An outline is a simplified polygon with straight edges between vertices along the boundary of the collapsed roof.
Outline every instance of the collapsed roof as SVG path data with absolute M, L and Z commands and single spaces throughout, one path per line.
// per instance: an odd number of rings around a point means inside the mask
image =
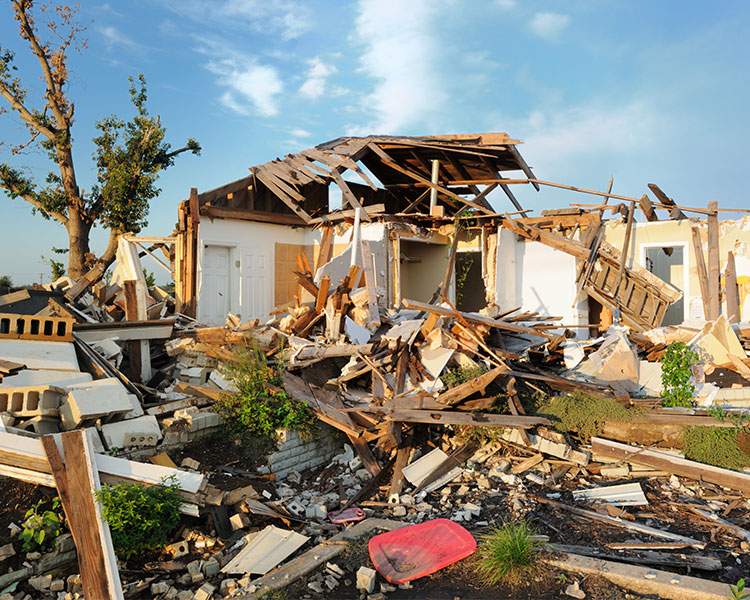
M 250 176 L 198 195 L 201 214 L 213 217 L 240 217 L 255 220 L 307 225 L 323 221 L 329 212 L 328 185 L 333 182 L 341 189 L 343 208 L 365 208 L 363 218 L 369 220 L 371 214 L 429 214 L 430 190 L 434 189 L 444 198 L 444 215 L 448 218 L 468 209 L 481 214 L 495 214 L 486 196 L 498 187 L 503 190 L 517 211 L 524 211 L 508 185 L 519 181 L 504 176 L 508 172 L 518 171 L 538 189 L 534 175 L 516 147 L 520 142 L 503 133 L 483 133 L 417 137 L 393 136 L 342 137 L 252 168 Z M 362 180 L 362 184 L 345 180 L 343 176 L 350 169 Z M 368 172 L 380 182 L 381 188 L 373 182 Z

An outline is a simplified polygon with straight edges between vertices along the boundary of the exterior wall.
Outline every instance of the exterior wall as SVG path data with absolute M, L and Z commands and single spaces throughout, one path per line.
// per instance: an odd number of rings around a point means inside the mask
M 268 456 L 267 462 L 271 473 L 275 473 L 278 479 L 283 479 L 293 470 L 300 472 L 317 467 L 330 461 L 341 448 L 341 440 L 338 431 L 320 422 L 319 435 L 313 440 L 302 440 L 295 431 L 279 431 L 280 439 L 276 451 Z
M 707 222 L 684 219 L 679 221 L 671 220 L 667 221 L 635 223 L 628 253 L 627 266 L 637 264 L 646 268 L 645 249 L 649 247 L 659 247 L 663 245 L 681 245 L 684 249 L 683 253 L 687 274 L 687 282 L 682 290 L 685 295 L 685 318 L 704 318 L 702 298 L 692 241 L 691 226 L 698 225 L 705 261 L 707 265 Z M 741 319 L 745 321 L 750 320 L 750 215 L 740 220 L 727 220 L 719 222 L 719 255 L 722 286 L 729 251 L 734 252 L 737 279 L 740 295 L 740 305 Z M 622 220 L 607 222 L 605 239 L 611 244 L 621 250 L 624 242 L 625 226 Z
M 497 303 L 503 311 L 519 306 L 524 311 L 537 311 L 542 315 L 563 317 L 561 323 L 567 326 L 588 323 L 588 310 L 587 297 L 585 292 L 576 297 L 576 259 L 572 256 L 538 242 L 519 241 L 513 232 L 500 227 L 498 234 L 496 273 L 496 287 Z M 588 338 L 588 329 L 575 329 L 576 336 L 580 338 Z
M 206 246 L 227 247 L 229 256 L 228 295 L 227 309 L 245 321 L 255 318 L 265 320 L 275 305 L 275 243 L 303 245 L 312 244 L 320 235 L 305 228 L 227 219 L 205 219 L 200 222 L 198 245 L 197 320 L 211 324 L 223 324 L 223 320 L 209 314 L 209 298 L 220 293 L 214 288 L 217 284 L 208 277 L 204 278 L 204 268 L 207 269 L 206 258 Z

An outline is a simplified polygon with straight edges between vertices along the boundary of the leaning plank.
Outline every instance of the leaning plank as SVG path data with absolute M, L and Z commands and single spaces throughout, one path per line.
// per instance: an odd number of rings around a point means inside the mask
M 626 460 L 632 456 L 632 462 L 693 479 L 699 480 L 750 493 L 750 475 L 673 456 L 654 450 L 644 449 L 601 438 L 592 438 L 592 451 L 596 454 L 620 460 Z M 637 456 L 633 456 L 633 452 L 638 452 Z
M 109 527 L 103 519 L 99 502 L 94 498 L 94 492 L 100 488 L 98 473 L 86 431 L 76 431 L 62 434 L 62 444 L 65 457 L 65 470 L 71 515 L 75 517 L 72 523 L 85 597 L 112 600 L 124 598 Z
M 557 337 L 548 333 L 529 327 L 527 327 L 506 321 L 498 320 L 475 313 L 469 313 L 458 311 L 458 315 L 470 323 L 476 323 L 500 329 L 528 335 L 550 339 Z M 456 317 L 456 312 L 449 308 L 441 306 L 436 306 L 421 302 L 404 298 L 402 301 L 403 308 L 418 310 L 443 316 Z
M 720 309 L 720 282 L 719 237 L 718 214 L 717 210 L 718 204 L 716 201 L 710 201 L 708 207 L 714 211 L 707 218 L 708 269 L 709 314 L 706 319 L 712 321 L 719 317 Z
M 440 394 L 436 399 L 440 404 L 452 405 L 457 403 L 478 391 L 482 391 L 500 375 L 508 371 L 508 368 L 504 366 L 499 366 L 471 380 L 454 387 Z
M 710 306 L 709 296 L 708 275 L 698 228 L 694 224 L 691 229 L 693 249 L 695 258 L 696 266 L 701 293 L 702 302 L 704 311 L 704 317 L 708 320 L 711 309 Z
M 521 428 L 525 429 L 537 426 L 550 424 L 549 420 L 542 417 L 503 415 L 487 413 L 471 413 L 440 410 L 436 411 L 424 410 L 396 410 L 385 415 L 385 419 L 391 421 L 414 422 L 420 423 L 470 425 Z
M 168 339 L 172 336 L 173 326 L 177 319 L 158 319 L 142 321 L 122 321 L 111 323 L 77 323 L 72 326 L 78 338 L 88 343 L 92 343 L 109 338 L 116 338 L 120 341 L 137 340 Z
M 0 306 L 5 306 L 13 303 L 25 301 L 31 297 L 29 292 L 25 287 L 24 289 L 14 292 L 6 294 L 0 297 Z
M 659 529 L 654 528 L 638 523 L 629 521 L 592 511 L 575 507 L 543 497 L 535 496 L 537 501 L 572 513 L 589 519 L 604 522 L 613 526 L 622 528 L 644 534 L 680 542 L 690 543 L 695 548 L 702 549 L 706 546 L 705 542 Z

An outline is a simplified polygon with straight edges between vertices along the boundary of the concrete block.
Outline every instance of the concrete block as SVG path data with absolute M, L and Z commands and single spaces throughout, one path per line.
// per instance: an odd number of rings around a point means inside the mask
M 212 557 L 204 562 L 203 567 L 203 572 L 206 577 L 211 577 L 219 572 L 221 568 L 219 561 Z
M 242 501 L 246 498 L 249 498 L 253 499 L 258 497 L 258 494 L 251 484 L 244 487 L 235 489 L 227 493 L 224 497 L 223 504 L 228 505 L 233 505 Z
M 180 558 L 189 554 L 189 543 L 185 540 L 183 541 L 174 543 L 166 546 L 165 548 L 166 552 L 170 553 L 174 558 Z
M 163 582 L 159 582 L 151 584 L 150 589 L 152 595 L 155 596 L 162 594 L 164 594 L 169 590 L 170 586 L 168 583 L 161 581 Z
M 210 600 L 212 597 L 216 589 L 215 586 L 208 583 L 205 583 L 196 591 L 194 596 L 195 600 Z
M 127 446 L 127 442 L 126 437 L 131 436 L 138 438 L 150 436 L 156 436 L 156 440 L 160 440 L 162 437 L 161 431 L 156 417 L 150 415 L 146 415 L 138 418 L 119 422 L 106 424 L 101 427 L 101 431 L 105 443 L 108 448 L 123 448 Z M 144 441 L 143 445 L 153 445 L 148 444 Z
M 60 430 L 60 422 L 56 417 L 42 416 L 38 416 L 27 420 L 22 423 L 17 424 L 18 428 L 28 431 L 32 431 L 40 435 L 44 435 L 58 433 Z
M 52 581 L 52 574 L 47 575 L 32 577 L 28 579 L 28 584 L 32 587 L 38 591 L 42 591 L 47 590 L 50 588 Z
M 357 578 L 356 585 L 357 589 L 365 591 L 367 594 L 371 594 L 374 590 L 377 572 L 373 569 L 363 566 L 357 571 L 356 578 Z
M 1 562 L 12 556 L 14 556 L 16 553 L 12 543 L 10 543 L 0 547 L 0 562 Z
M 118 380 L 100 380 L 100 382 L 93 382 L 85 387 L 76 387 L 69 392 L 65 401 L 60 407 L 60 415 L 65 429 L 73 429 L 87 423 L 92 423 L 100 417 L 112 418 L 124 415 L 132 410 L 132 406 L 125 388 Z M 106 381 L 112 381 L 117 383 L 103 384 Z
M 243 512 L 239 512 L 231 516 L 229 520 L 233 531 L 241 530 L 246 528 L 251 525 L 251 521 L 249 517 Z
M 133 394 L 128 394 L 128 398 L 130 401 L 132 408 L 132 410 L 124 415 L 123 414 L 123 419 L 133 419 L 144 415 L 143 409 L 137 397 Z
M 46 416 L 57 416 L 59 407 L 66 391 L 59 387 L 47 385 L 30 386 L 0 389 L 0 412 L 7 412 L 15 416 L 25 417 Z

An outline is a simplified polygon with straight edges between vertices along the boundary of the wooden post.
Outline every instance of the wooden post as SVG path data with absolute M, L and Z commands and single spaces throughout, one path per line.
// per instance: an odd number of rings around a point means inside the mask
M 692 226 L 691 230 L 692 234 L 692 242 L 698 277 L 700 285 L 704 316 L 705 320 L 709 320 L 710 308 L 707 271 L 699 231 L 696 226 Z
M 137 382 L 147 382 L 151 377 L 150 349 L 149 340 L 132 340 L 128 342 L 131 370 L 131 378 Z M 146 320 L 145 290 L 139 288 L 138 281 L 132 280 L 123 281 L 124 288 L 126 320 L 131 321 Z
M 707 208 L 713 212 L 707 217 L 708 231 L 708 285 L 709 309 L 708 320 L 712 321 L 718 318 L 720 313 L 720 276 L 719 251 L 718 206 L 717 201 L 710 201 Z
M 730 250 L 727 257 L 727 264 L 725 272 L 725 280 L 727 319 L 729 323 L 739 323 L 740 310 L 739 309 L 739 294 L 736 277 L 735 259 L 733 254 Z
M 438 184 L 439 180 L 439 160 L 432 160 L 431 182 L 434 184 Z M 433 187 L 430 190 L 430 214 L 432 215 L 435 210 L 437 206 L 437 188 Z
M 635 207 L 635 203 L 631 201 L 627 217 L 627 222 L 623 250 L 621 256 L 620 264 L 618 272 L 617 282 L 613 291 L 613 296 L 616 301 L 626 265 L 632 232 Z

